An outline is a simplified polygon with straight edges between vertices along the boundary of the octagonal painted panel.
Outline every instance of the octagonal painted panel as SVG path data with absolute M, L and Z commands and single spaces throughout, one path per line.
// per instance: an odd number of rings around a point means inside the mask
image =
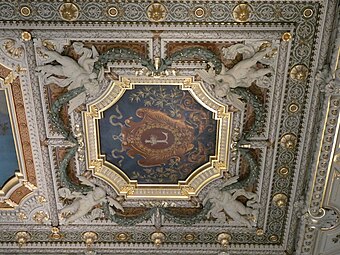
M 106 180 L 121 193 L 125 193 L 129 196 L 148 197 L 155 198 L 169 196 L 180 198 L 186 198 L 190 195 L 195 195 L 205 185 L 212 180 L 221 176 L 227 163 L 231 113 L 227 112 L 228 108 L 210 98 L 203 89 L 200 83 L 192 83 L 190 78 L 179 78 L 175 80 L 151 78 L 147 81 L 141 82 L 130 77 L 122 82 L 118 81 L 114 83 L 106 94 L 98 101 L 88 107 L 89 111 L 84 114 L 86 122 L 87 142 L 89 148 L 88 161 L 89 168 L 94 168 L 94 174 Z M 96 143 L 90 142 L 96 139 Z

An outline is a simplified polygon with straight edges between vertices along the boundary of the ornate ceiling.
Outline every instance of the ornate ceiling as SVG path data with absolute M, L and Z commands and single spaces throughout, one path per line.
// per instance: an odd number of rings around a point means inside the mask
M 0 1 L 0 199 L 0 254 L 211 254 L 246 255 L 339 254 L 340 246 L 339 210 L 340 206 L 339 122 L 340 100 L 340 76 L 339 72 L 340 34 L 338 27 L 339 2 L 333 0 L 232 2 L 220 1 L 82 1 L 63 2 L 53 1 Z

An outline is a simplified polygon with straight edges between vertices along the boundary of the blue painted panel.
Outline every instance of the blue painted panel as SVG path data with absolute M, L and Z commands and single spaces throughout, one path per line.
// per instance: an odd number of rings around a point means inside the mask
M 11 123 L 8 111 L 8 107 L 6 99 L 5 91 L 0 89 L 0 187 L 2 187 L 9 179 L 15 175 L 15 171 L 18 171 L 19 167 L 18 166 L 18 161 L 16 153 Z
M 106 155 L 106 160 L 123 170 L 130 178 L 144 184 L 148 183 L 153 184 L 159 183 L 168 184 L 174 184 L 181 180 L 185 180 L 194 170 L 209 161 L 209 157 L 215 155 L 217 121 L 212 118 L 212 113 L 196 102 L 189 92 L 180 90 L 178 86 L 138 85 L 135 89 L 127 91 L 117 103 L 105 111 L 103 117 L 99 122 L 100 142 L 101 154 Z

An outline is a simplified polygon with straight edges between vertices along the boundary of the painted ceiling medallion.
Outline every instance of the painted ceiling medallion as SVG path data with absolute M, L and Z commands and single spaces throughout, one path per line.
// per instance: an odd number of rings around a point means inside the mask
M 308 68 L 304 65 L 296 65 L 291 69 L 290 76 L 293 79 L 299 81 L 305 81 L 307 79 L 308 73 Z
M 251 13 L 251 9 L 249 5 L 247 4 L 238 4 L 233 10 L 233 17 L 235 21 L 240 22 L 245 22 L 249 21 Z
M 147 77 L 142 84 L 139 77 L 129 77 L 129 84 L 125 80 L 117 81 L 102 101 L 89 106 L 88 110 L 97 107 L 99 115 L 86 114 L 86 138 L 89 149 L 87 160 L 89 168 L 94 168 L 94 175 L 100 176 L 105 179 L 124 195 L 128 197 L 186 198 L 197 193 L 209 180 L 220 177 L 226 168 L 227 156 L 227 151 L 229 140 L 228 134 L 230 115 L 227 110 L 227 106 L 214 101 L 205 94 L 200 83 L 193 83 L 182 78 L 172 79 Z M 102 162 L 101 167 L 97 167 L 98 162 Z M 97 140 L 97 144 L 90 141 Z
M 167 11 L 164 5 L 158 3 L 154 3 L 150 5 L 147 10 L 147 17 L 148 17 L 150 21 L 155 22 L 159 22 L 164 20 L 167 14 Z
M 59 13 L 62 19 L 68 21 L 74 21 L 78 18 L 79 14 L 79 9 L 76 4 L 70 3 L 65 3 L 61 5 L 59 9 Z

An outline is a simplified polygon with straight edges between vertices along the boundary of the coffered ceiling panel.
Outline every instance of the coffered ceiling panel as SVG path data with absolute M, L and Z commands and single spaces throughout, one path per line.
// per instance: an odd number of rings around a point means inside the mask
M 331 0 L 319 1 L 262 1 L 250 2 L 204 1 L 19 1 L 0 1 L 0 204 L 0 254 L 277 254 L 338 254 L 340 238 L 339 221 L 339 150 L 338 146 L 340 94 L 339 53 L 340 38 L 337 28 L 338 2 Z

